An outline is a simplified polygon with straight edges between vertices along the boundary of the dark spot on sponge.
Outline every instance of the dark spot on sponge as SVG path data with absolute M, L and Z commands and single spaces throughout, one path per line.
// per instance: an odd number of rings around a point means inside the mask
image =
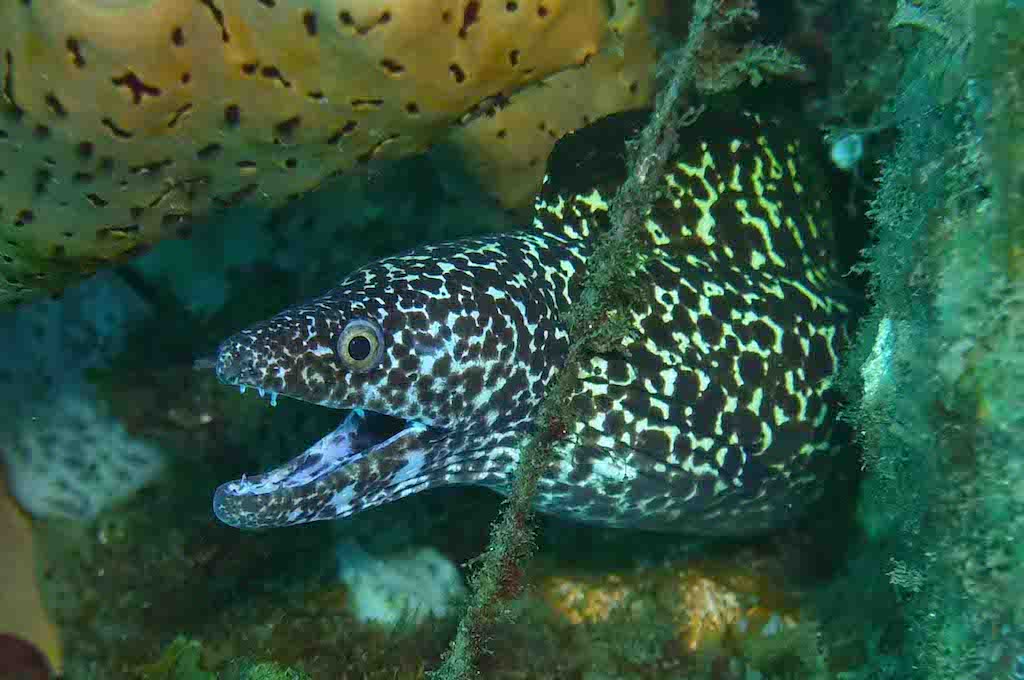
M 146 84 L 132 71 L 127 71 L 124 75 L 110 79 L 115 86 L 127 88 L 131 92 L 133 103 L 137 105 L 141 103 L 144 96 L 156 97 L 161 94 L 160 88 Z
M 294 116 L 278 123 L 274 127 L 274 131 L 281 141 L 287 141 L 291 139 L 301 123 L 301 116 Z
M 239 125 L 241 119 L 240 116 L 240 107 L 236 104 L 232 104 L 225 107 L 224 114 L 225 123 L 230 127 L 235 127 Z
M 480 3 L 475 0 L 471 0 L 465 7 L 463 15 L 463 21 L 458 33 L 459 37 L 464 39 L 467 37 L 469 28 L 479 20 Z
M 203 147 L 197 151 L 197 156 L 200 160 L 207 161 L 217 156 L 222 149 L 221 145 L 217 143 L 212 143 Z
M 72 58 L 72 62 L 76 67 L 81 68 L 85 66 L 86 62 L 82 54 L 82 53 L 79 41 L 73 37 L 68 37 L 66 40 L 65 45 Z
M 52 91 L 45 96 L 45 102 L 52 112 L 59 118 L 63 118 L 67 116 L 67 111 L 61 102 Z
M 317 17 L 315 12 L 307 10 L 303 15 L 302 21 L 307 33 L 310 37 L 314 37 L 318 34 Z

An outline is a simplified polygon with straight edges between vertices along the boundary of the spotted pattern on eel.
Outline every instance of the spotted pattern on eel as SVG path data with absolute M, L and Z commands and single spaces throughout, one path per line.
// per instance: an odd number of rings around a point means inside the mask
M 630 312 L 633 331 L 616 350 L 591 357 L 578 367 L 567 430 L 539 487 L 538 510 L 594 524 L 715 535 L 737 535 L 773 529 L 794 520 L 818 494 L 831 455 L 830 435 L 836 409 L 832 389 L 846 308 L 838 300 L 833 238 L 816 163 L 797 126 L 771 116 L 735 113 L 705 116 L 680 132 L 683 141 L 660 181 L 660 193 L 643 225 L 647 250 L 637 276 L 645 295 Z M 266 473 L 221 485 L 213 507 L 220 520 L 237 527 L 258 528 L 344 517 L 427 489 L 456 484 L 482 485 L 507 494 L 524 443 L 531 433 L 547 386 L 563 367 L 570 344 L 566 315 L 580 298 L 596 236 L 609 227 L 609 201 L 625 177 L 624 140 L 644 121 L 634 113 L 604 119 L 558 143 L 529 229 L 516 233 L 430 245 L 362 267 L 325 294 L 230 337 L 218 349 L 216 369 L 221 381 L 349 411 L 341 426 L 294 460 Z

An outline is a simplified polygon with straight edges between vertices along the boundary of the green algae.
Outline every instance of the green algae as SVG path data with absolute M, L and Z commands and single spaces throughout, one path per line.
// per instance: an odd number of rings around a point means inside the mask
M 895 148 L 884 158 L 879 190 L 872 207 L 876 243 L 868 250 L 864 270 L 870 273 L 874 308 L 863 325 L 843 379 L 852 403 L 848 413 L 863 441 L 866 475 L 859 508 L 861 539 L 852 552 L 848 579 L 831 585 L 822 607 L 837 612 L 837 626 L 860 630 L 871 644 L 864 669 L 850 677 L 925 678 L 1002 677 L 1022 647 L 1022 567 L 1016 547 L 1024 543 L 1024 468 L 1019 453 L 1024 450 L 1024 332 L 1024 283 L 1020 269 L 1024 238 L 1023 163 L 1024 12 L 1016 4 L 986 0 L 958 3 L 936 1 L 899 4 L 889 28 L 913 42 L 893 105 L 900 136 Z M 849 600 L 856 592 L 862 608 L 854 611 Z
M 201 668 L 202 647 L 199 642 L 182 637 L 178 637 L 167 647 L 159 659 L 155 662 L 139 669 L 139 676 L 144 680 L 217 680 L 216 674 Z
M 249 660 L 238 660 L 231 663 L 221 675 L 219 680 L 310 680 L 310 676 L 298 670 L 283 667 L 277 664 L 256 662 Z
M 260 662 L 247 658 L 235 659 L 228 663 L 221 672 L 217 673 L 203 669 L 203 647 L 201 642 L 178 636 L 164 651 L 158 660 L 139 669 L 140 680 L 310 680 L 310 676 L 303 672 L 274 663 Z

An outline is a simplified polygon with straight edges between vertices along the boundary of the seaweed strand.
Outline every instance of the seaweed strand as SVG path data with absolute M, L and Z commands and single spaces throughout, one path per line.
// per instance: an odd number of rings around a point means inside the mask
M 715 0 L 696 0 L 686 43 L 669 56 L 670 80 L 658 97 L 652 118 L 639 137 L 627 146 L 628 163 L 633 171 L 612 200 L 610 215 L 613 228 L 602 238 L 589 262 L 590 268 L 581 300 L 568 324 L 573 340 L 565 367 L 547 393 L 539 414 L 540 430 L 522 449 L 513 488 L 492 531 L 488 547 L 481 557 L 482 564 L 472 580 L 473 590 L 470 601 L 440 668 L 430 674 L 434 680 L 463 680 L 477 676 L 477 659 L 486 649 L 489 628 L 501 621 L 509 621 L 514 617 L 513 602 L 522 590 L 522 565 L 534 552 L 533 505 L 539 479 L 552 460 L 554 445 L 566 433 L 565 422 L 580 360 L 620 340 L 628 330 L 624 315 L 620 313 L 622 296 L 618 291 L 630 290 L 643 255 L 637 230 L 641 216 L 650 210 L 657 181 L 678 140 L 677 127 L 685 122 L 680 99 L 693 82 L 695 58 L 701 47 Z

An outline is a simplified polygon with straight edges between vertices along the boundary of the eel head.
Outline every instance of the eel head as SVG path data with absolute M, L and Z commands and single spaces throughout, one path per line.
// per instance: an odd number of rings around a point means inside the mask
M 492 238 L 423 247 L 406 255 L 381 260 L 358 270 L 321 297 L 289 309 L 225 340 L 218 349 L 214 367 L 221 382 L 270 393 L 272 401 L 281 395 L 348 412 L 341 425 L 294 460 L 261 475 L 246 477 L 220 486 L 213 501 L 216 514 L 224 523 L 243 528 L 260 528 L 342 517 L 431 487 L 453 484 L 479 484 L 502 488 L 517 455 L 516 448 L 558 362 L 537 361 L 562 352 L 564 341 L 549 325 L 529 319 L 531 287 L 503 276 L 501 240 Z

